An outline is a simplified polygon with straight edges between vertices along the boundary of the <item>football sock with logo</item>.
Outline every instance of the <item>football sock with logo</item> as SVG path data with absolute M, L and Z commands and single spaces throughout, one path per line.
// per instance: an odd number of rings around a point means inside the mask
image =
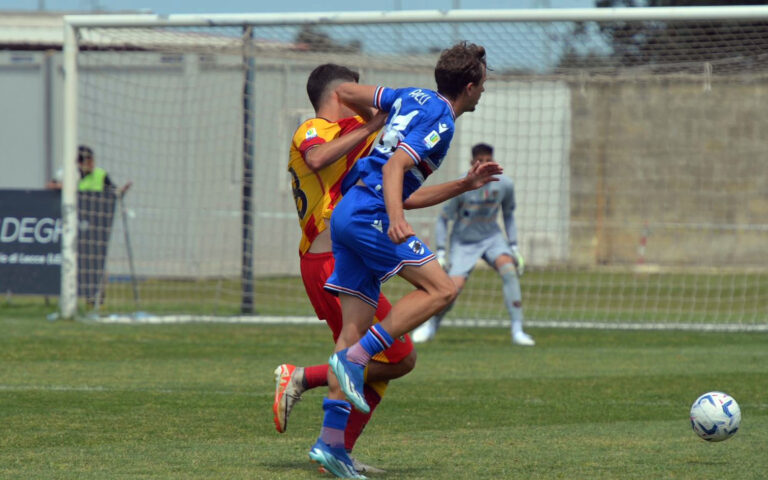
M 364 396 L 371 411 L 367 414 L 363 413 L 358 410 L 353 408 L 350 414 L 345 432 L 345 449 L 349 452 L 351 452 L 357 440 L 362 433 L 365 427 L 369 421 L 374 411 L 381 400 L 380 395 L 371 387 L 367 384 L 364 385 Z
M 310 389 L 322 386 L 327 386 L 328 384 L 327 378 L 329 367 L 328 363 L 323 365 L 317 365 L 304 367 L 304 376 L 302 380 L 302 383 L 305 389 Z
M 344 433 L 351 410 L 351 404 L 342 400 L 332 400 L 325 397 L 323 401 L 324 418 L 320 436 L 320 439 L 332 448 L 344 448 Z
M 362 365 L 367 365 L 371 357 L 380 352 L 384 351 L 392 345 L 393 341 L 392 337 L 381 327 L 381 324 L 374 324 L 368 331 L 356 344 L 349 348 L 347 355 L 347 360 Z
M 523 315 L 522 310 L 522 298 L 519 280 L 511 262 L 502 266 L 499 270 L 503 284 L 502 288 L 503 292 L 504 302 L 510 316 L 512 333 L 513 335 L 522 332 Z

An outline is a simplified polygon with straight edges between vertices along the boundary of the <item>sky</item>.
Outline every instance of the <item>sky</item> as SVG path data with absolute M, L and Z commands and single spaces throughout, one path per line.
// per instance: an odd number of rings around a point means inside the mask
M 144 11 L 161 14 L 186 13 L 253 13 L 286 12 L 349 11 L 412 10 L 448 10 L 455 6 L 463 9 L 588 8 L 594 7 L 594 0 L 397 0 L 379 0 L 375 2 L 362 2 L 358 0 L 292 0 L 281 2 L 257 0 L 66 0 L 0 0 L 0 10 L 34 10 L 43 9 L 51 11 L 88 11 L 99 10 L 112 12 L 125 11 Z

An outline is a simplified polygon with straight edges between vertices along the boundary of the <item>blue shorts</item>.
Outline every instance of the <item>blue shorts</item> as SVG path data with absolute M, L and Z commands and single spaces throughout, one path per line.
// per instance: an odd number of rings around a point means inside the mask
M 335 264 L 334 270 L 325 284 L 325 289 L 335 294 L 342 293 L 353 295 L 376 308 L 382 283 L 398 273 L 405 266 L 420 266 L 434 259 L 434 255 L 428 247 L 414 235 L 401 244 L 392 243 L 387 234 L 389 220 L 382 199 L 366 187 L 354 185 L 336 206 L 331 217 L 331 234 Z

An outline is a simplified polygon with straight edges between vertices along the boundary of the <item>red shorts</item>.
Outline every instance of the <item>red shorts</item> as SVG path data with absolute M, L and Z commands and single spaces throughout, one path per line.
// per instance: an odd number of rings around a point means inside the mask
M 334 270 L 334 259 L 331 252 L 325 253 L 306 253 L 301 258 L 300 264 L 302 279 L 311 303 L 319 319 L 326 321 L 333 334 L 334 343 L 338 338 L 343 325 L 341 308 L 339 299 L 324 289 L 324 284 Z M 408 334 L 395 340 L 391 347 L 380 354 L 374 355 L 374 360 L 390 363 L 398 363 L 412 352 L 413 345 Z M 379 322 L 391 311 L 391 304 L 381 293 L 378 303 L 378 307 L 375 313 L 374 322 Z

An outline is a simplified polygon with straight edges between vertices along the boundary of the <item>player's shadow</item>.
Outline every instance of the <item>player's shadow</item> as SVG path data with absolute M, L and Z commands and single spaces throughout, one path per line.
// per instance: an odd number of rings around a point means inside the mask
M 260 461 L 259 465 L 268 471 L 281 472 L 294 472 L 299 476 L 299 472 L 306 472 L 307 478 L 311 478 L 319 473 L 320 465 L 307 460 L 276 461 Z M 386 465 L 375 465 L 385 470 L 384 474 L 365 474 L 369 478 L 381 478 L 385 477 L 394 478 L 430 478 L 427 475 L 429 469 L 416 467 L 404 468 L 398 465 L 397 469 L 393 469 Z M 328 477 L 325 473 L 324 478 L 334 478 Z

